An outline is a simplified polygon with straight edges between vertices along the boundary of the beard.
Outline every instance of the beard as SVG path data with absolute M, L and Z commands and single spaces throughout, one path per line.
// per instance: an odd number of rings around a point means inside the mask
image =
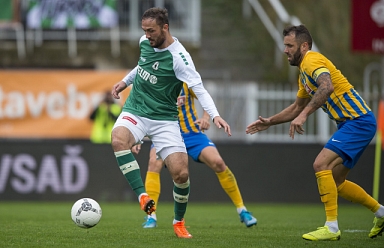
M 149 41 L 153 41 L 153 46 L 152 44 L 150 45 L 154 48 L 158 48 L 163 44 L 166 39 L 165 35 L 163 31 L 161 31 L 161 33 L 155 40 L 151 40 Z
M 294 53 L 291 61 L 289 61 L 290 65 L 293 66 L 298 66 L 301 61 L 302 57 L 302 55 L 299 47 L 295 53 Z

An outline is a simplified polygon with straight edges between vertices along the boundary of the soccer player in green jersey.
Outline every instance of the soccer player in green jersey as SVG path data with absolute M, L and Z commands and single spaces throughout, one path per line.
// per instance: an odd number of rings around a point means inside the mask
M 185 145 L 182 138 L 178 122 L 178 109 L 176 103 L 184 81 L 194 91 L 204 109 L 210 116 L 216 126 L 223 129 L 231 137 L 230 127 L 225 120 L 221 118 L 211 97 L 204 87 L 200 75 L 196 70 L 190 55 L 179 41 L 170 34 L 167 9 L 162 8 L 150 8 L 142 15 L 142 28 L 145 34 L 141 38 L 139 42 L 140 48 L 140 55 L 137 66 L 121 81 L 113 86 L 112 95 L 119 100 L 119 93 L 125 89 L 128 85 L 132 84 L 132 90 L 124 105 L 123 110 L 115 124 L 112 133 L 112 146 L 120 169 L 138 198 L 142 209 L 149 215 L 155 210 L 155 202 L 147 195 L 141 176 L 139 166 L 131 151 L 132 147 L 139 142 L 146 136 L 150 138 L 155 147 L 157 154 L 164 160 L 173 179 L 174 183 L 173 193 L 175 214 L 173 224 L 175 234 L 180 238 L 191 238 L 192 236 L 184 226 L 184 217 L 187 206 L 190 188 L 188 165 L 188 158 Z
M 252 134 L 265 130 L 273 125 L 291 121 L 289 135 L 293 139 L 296 132 L 300 134 L 304 133 L 303 125 L 310 114 L 321 108 L 330 118 L 336 122 L 338 130 L 332 136 L 318 155 L 313 164 L 318 186 L 320 198 L 325 207 L 326 221 L 324 226 L 301 236 L 306 240 L 339 240 L 341 236 L 337 221 L 338 211 L 337 199 L 339 195 L 349 201 L 361 204 L 374 213 L 374 225 L 369 234 L 370 239 L 382 234 L 384 227 L 384 207 L 368 194 L 358 185 L 346 179 L 349 172 L 355 165 L 363 152 L 374 136 L 376 131 L 376 120 L 370 108 L 354 88 L 336 67 L 323 55 L 317 52 L 311 51 L 312 39 L 310 33 L 304 25 L 286 27 L 283 32 L 284 38 L 284 51 L 291 66 L 297 66 L 299 70 L 298 89 L 296 101 L 276 115 L 266 118 L 261 117 L 247 126 L 246 133 Z

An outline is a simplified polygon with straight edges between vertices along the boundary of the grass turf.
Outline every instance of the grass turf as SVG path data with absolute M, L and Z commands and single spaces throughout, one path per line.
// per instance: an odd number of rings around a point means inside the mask
M 254 247 L 293 247 L 297 248 L 304 247 L 384 247 L 384 236 L 373 239 L 368 238 L 369 231 L 372 227 L 373 215 L 363 207 L 351 204 L 341 205 L 339 209 L 339 225 L 343 234 L 340 241 L 311 242 L 301 239 L 302 234 L 311 231 L 324 224 L 324 212 L 322 204 L 247 204 L 248 210 L 252 212 L 258 220 L 258 225 L 248 228 L 240 222 L 234 206 L 229 203 L 189 203 L 186 218 L 186 223 L 193 239 L 179 239 L 174 235 L 172 226 L 173 214 L 173 203 L 160 203 L 158 213 L 158 227 L 154 229 L 143 229 L 141 225 L 145 215 L 139 208 L 138 203 L 114 203 L 100 202 L 103 213 L 100 223 L 92 229 L 83 229 L 76 226 L 70 218 L 70 210 L 73 203 L 67 202 L 0 202 L 0 247 L 125 247 L 178 247 L 229 247 L 233 248 Z

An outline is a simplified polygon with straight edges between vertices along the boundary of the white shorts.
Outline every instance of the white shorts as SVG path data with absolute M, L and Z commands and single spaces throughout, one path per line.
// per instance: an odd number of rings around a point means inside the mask
M 119 116 L 114 125 L 113 129 L 117 127 L 121 126 L 125 127 L 130 130 L 134 137 L 137 144 L 146 136 L 150 139 L 154 145 L 156 152 L 163 160 L 169 155 L 176 152 L 182 152 L 187 153 L 186 148 L 181 135 L 179 126 L 178 121 L 165 121 L 153 120 L 143 117 L 138 116 L 127 112 L 122 112 Z

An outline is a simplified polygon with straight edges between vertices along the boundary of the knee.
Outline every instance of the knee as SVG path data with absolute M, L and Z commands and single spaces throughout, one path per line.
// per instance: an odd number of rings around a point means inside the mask
M 111 145 L 114 151 L 117 152 L 115 151 L 120 151 L 126 149 L 127 141 L 125 141 L 120 137 L 118 135 L 114 135 L 112 132 L 111 137 Z
M 156 167 L 156 158 L 150 157 L 148 163 L 148 171 L 153 171 Z
M 212 170 L 214 170 L 215 173 L 219 173 L 225 171 L 227 167 L 224 161 L 221 157 L 214 159 L 210 165 L 208 166 L 210 166 Z
M 160 159 L 156 159 L 156 157 L 152 158 L 152 156 L 149 160 L 148 165 L 148 171 L 153 172 L 161 173 L 160 172 L 161 170 L 163 165 L 163 161 Z
M 187 182 L 189 178 L 189 174 L 188 171 L 182 171 L 178 173 L 173 175 L 173 180 L 175 183 L 182 184 Z
M 319 172 L 327 169 L 327 166 L 324 164 L 320 162 L 316 161 L 313 163 L 313 168 L 315 172 Z

